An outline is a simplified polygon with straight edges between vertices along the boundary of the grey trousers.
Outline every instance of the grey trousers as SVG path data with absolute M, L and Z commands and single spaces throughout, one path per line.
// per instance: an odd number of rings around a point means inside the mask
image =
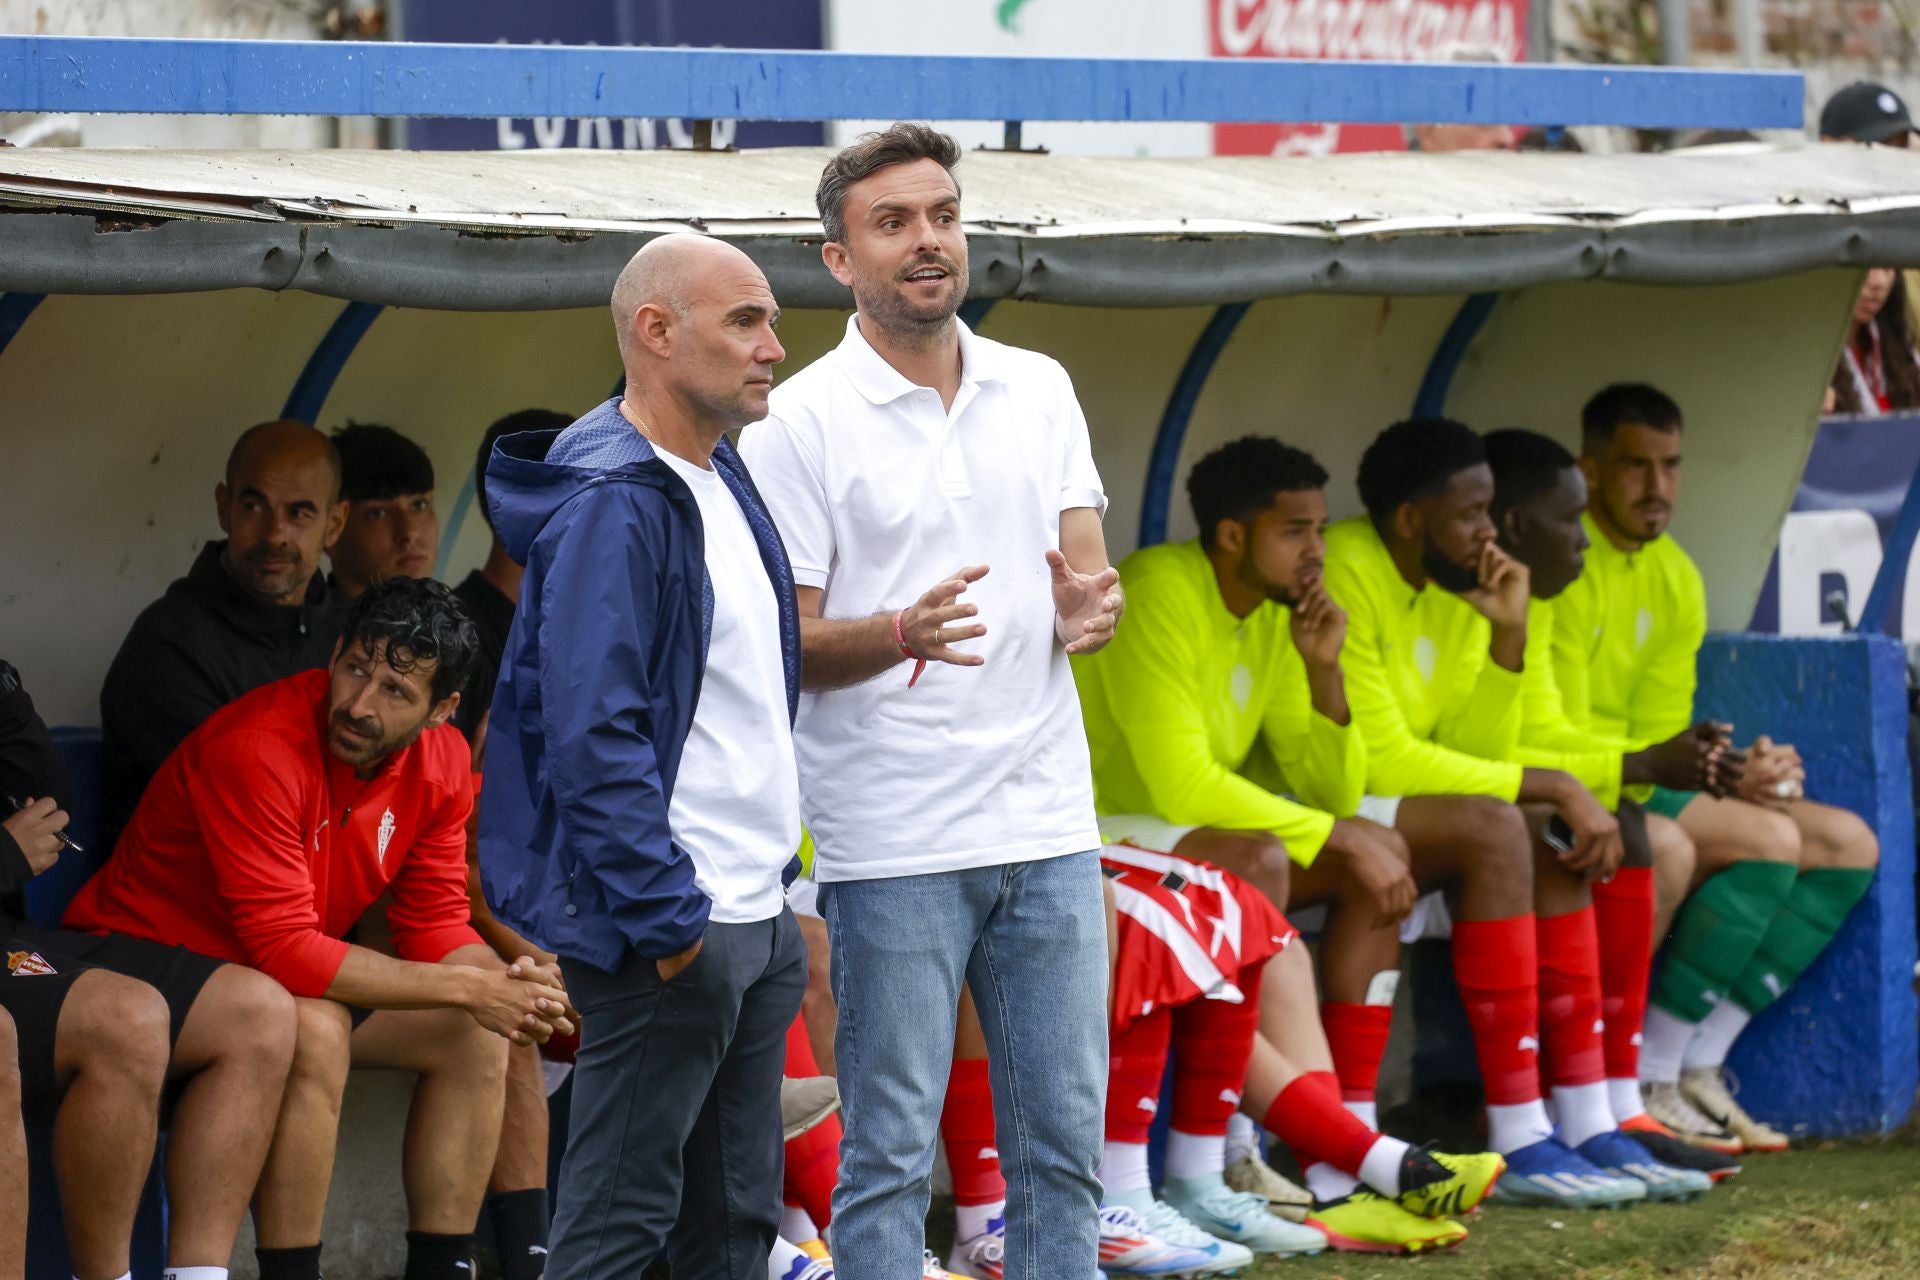
M 806 947 L 790 910 L 752 924 L 710 924 L 695 962 L 669 982 L 661 981 L 653 961 L 631 955 L 616 974 L 562 957 L 562 969 L 582 1023 L 567 1147 L 563 1158 L 546 1275 L 551 1280 L 635 1280 L 655 1258 L 666 1256 L 675 1280 L 763 1280 L 782 1209 L 783 1142 L 779 1099 L 787 1030 L 797 1013 L 807 977 Z

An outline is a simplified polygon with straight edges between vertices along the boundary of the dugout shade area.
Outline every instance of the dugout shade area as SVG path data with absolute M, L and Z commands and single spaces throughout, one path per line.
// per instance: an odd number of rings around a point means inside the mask
M 1474 154 L 1160 160 L 969 152 L 960 169 L 973 262 L 969 316 L 986 335 L 1055 355 L 1074 377 L 1112 503 L 1106 531 L 1116 558 L 1143 541 L 1192 535 L 1182 484 L 1194 458 L 1241 433 L 1274 433 L 1312 450 L 1330 467 L 1335 514 L 1354 511 L 1353 466 L 1374 432 L 1419 408 L 1488 428 L 1519 424 L 1575 442 L 1580 403 L 1606 381 L 1651 380 L 1687 411 L 1687 479 L 1674 530 L 1703 567 L 1715 626 L 1734 629 L 1750 616 L 1801 471 L 1864 267 L 1920 265 L 1920 157 L 1882 147 L 1754 147 L 1654 155 Z M 8 555 L 0 633 L 50 722 L 95 725 L 100 679 L 129 622 L 216 532 L 211 494 L 237 431 L 283 413 L 333 428 L 351 419 L 392 423 L 433 454 L 444 526 L 441 575 L 456 580 L 485 554 L 469 473 L 477 436 L 500 413 L 536 405 L 577 413 L 611 391 L 619 372 L 605 301 L 618 267 L 651 234 L 693 228 L 737 242 L 763 265 L 783 306 L 789 373 L 838 341 L 850 299 L 822 268 L 812 194 L 826 152 L 225 153 L 0 150 L 0 439 L 10 481 L 0 527 Z M 1863 812 L 1884 843 L 1882 881 L 1827 958 L 1748 1036 L 1736 1061 L 1753 1111 L 1800 1133 L 1878 1132 L 1904 1121 L 1916 1086 L 1912 817 L 1902 654 L 1891 638 L 1710 641 L 1701 711 L 1799 742 L 1821 797 Z

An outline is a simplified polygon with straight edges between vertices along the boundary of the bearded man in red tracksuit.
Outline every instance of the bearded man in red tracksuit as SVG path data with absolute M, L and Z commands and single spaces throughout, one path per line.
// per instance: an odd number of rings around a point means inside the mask
M 373 586 L 355 604 L 329 666 L 264 686 L 225 706 L 184 741 L 149 785 L 109 864 L 78 896 L 65 919 L 70 928 L 163 941 L 262 970 L 296 996 L 298 1031 L 292 1068 L 254 1205 L 261 1280 L 318 1280 L 321 1231 L 348 1066 L 392 1067 L 418 1073 L 404 1166 L 410 1216 L 407 1280 L 472 1280 L 472 1233 L 500 1132 L 508 1037 L 522 1043 L 571 1029 L 560 977 L 527 958 L 508 966 L 470 928 L 464 829 L 472 804 L 469 747 L 449 721 L 477 657 L 477 635 L 450 589 L 434 581 L 398 578 Z M 384 892 L 397 959 L 351 942 L 361 915 Z

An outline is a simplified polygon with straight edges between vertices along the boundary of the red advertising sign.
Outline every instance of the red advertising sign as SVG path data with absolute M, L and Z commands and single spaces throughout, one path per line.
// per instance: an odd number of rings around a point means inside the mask
M 1399 61 L 1445 59 L 1458 49 L 1495 50 L 1508 62 L 1524 59 L 1527 35 L 1527 0 L 1208 0 L 1212 56 Z M 1404 149 L 1404 136 L 1399 125 L 1277 124 L 1234 124 L 1213 125 L 1215 154 L 1313 154 Z

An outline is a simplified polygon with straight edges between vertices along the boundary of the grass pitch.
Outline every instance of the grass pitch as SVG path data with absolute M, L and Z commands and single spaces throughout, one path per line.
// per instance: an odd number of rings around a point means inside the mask
M 1780 1155 L 1748 1158 L 1743 1173 L 1691 1206 L 1644 1206 L 1622 1212 L 1576 1214 L 1493 1207 L 1468 1221 L 1471 1237 L 1454 1253 L 1417 1259 L 1328 1253 L 1311 1260 L 1265 1261 L 1245 1274 L 1245 1280 L 1630 1280 L 1677 1276 L 1711 1280 L 1908 1280 L 1920 1277 L 1920 1132 L 1911 1126 L 1891 1139 L 1819 1144 Z

